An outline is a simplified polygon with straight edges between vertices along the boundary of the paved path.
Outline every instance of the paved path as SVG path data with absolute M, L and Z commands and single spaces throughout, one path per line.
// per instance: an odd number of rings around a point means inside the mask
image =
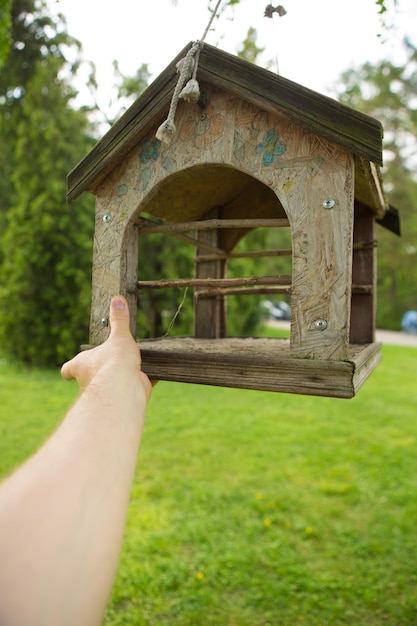
M 413 347 L 417 347 L 417 335 L 414 335 L 403 332 L 392 331 L 388 330 L 376 330 L 376 340 L 385 344 L 399 345 L 404 346 Z
M 398 331 L 382 330 L 380 329 L 376 331 L 376 341 L 380 342 L 384 344 L 388 344 L 404 346 L 413 347 L 417 348 L 417 335 L 412 335 L 404 332 Z M 270 327 L 289 329 L 290 323 L 286 321 L 272 321 L 268 323 L 272 326 Z

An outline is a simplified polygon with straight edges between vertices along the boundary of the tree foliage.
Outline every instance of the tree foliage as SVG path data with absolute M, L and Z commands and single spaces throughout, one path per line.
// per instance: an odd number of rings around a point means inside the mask
M 406 57 L 404 64 L 397 65 L 388 60 L 374 65 L 366 62 L 360 69 L 350 70 L 342 75 L 338 90 L 341 101 L 380 120 L 384 127 L 384 158 L 383 179 L 389 202 L 400 210 L 402 234 L 401 239 L 382 228 L 378 227 L 378 296 L 377 323 L 382 327 L 399 328 L 402 315 L 407 309 L 417 309 L 417 269 L 416 265 L 417 245 L 417 187 L 415 141 L 417 132 L 417 50 L 410 42 L 405 42 L 404 46 Z
M 3 352 L 35 364 L 56 364 L 71 356 L 87 338 L 90 296 L 90 277 L 93 224 L 93 204 L 87 196 L 71 208 L 65 202 L 67 173 L 92 144 L 86 111 L 72 109 L 71 103 L 75 94 L 68 77 L 75 68 L 67 65 L 65 52 L 79 45 L 66 34 L 64 20 L 49 15 L 45 3 L 32 0 L 14 0 L 12 7 L 12 45 L 0 78 L 0 142 L 2 146 L 1 165 L 6 174 L 0 182 L 0 197 L 2 220 L 0 235 L 0 299 L 3 304 L 0 310 L 0 344 Z
M 255 63 L 260 54 L 264 53 L 264 48 L 259 48 L 256 41 L 257 39 L 257 31 L 253 28 L 249 28 L 246 38 L 242 43 L 239 51 L 238 52 L 238 56 L 250 62 Z
M 12 0 L 0 0 L 0 69 L 1 69 L 7 56 L 8 55 L 11 43 L 10 29 L 11 23 L 11 8 Z

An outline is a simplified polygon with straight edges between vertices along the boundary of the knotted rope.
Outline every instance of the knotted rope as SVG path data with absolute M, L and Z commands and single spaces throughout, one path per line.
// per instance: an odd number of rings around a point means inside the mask
M 210 19 L 201 39 L 193 43 L 191 48 L 187 53 L 185 57 L 178 62 L 176 66 L 179 76 L 171 101 L 167 119 L 161 124 L 156 133 L 156 138 L 165 143 L 170 143 L 176 131 L 174 120 L 179 98 L 183 99 L 190 103 L 194 104 L 198 102 L 200 98 L 200 91 L 198 82 L 196 78 L 197 73 L 199 56 L 206 36 L 217 13 L 222 0 L 218 0 L 217 4 Z M 184 85 L 188 78 L 189 79 L 186 85 Z

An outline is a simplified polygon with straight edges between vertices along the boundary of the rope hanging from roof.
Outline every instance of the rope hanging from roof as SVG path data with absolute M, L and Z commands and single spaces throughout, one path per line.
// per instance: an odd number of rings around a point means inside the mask
M 161 124 L 156 133 L 157 139 L 165 143 L 170 143 L 176 132 L 174 120 L 179 98 L 181 98 L 192 104 L 196 104 L 200 98 L 200 93 L 199 84 L 196 78 L 199 56 L 206 36 L 217 13 L 222 0 L 218 0 L 217 4 L 210 19 L 201 39 L 193 43 L 191 49 L 187 52 L 186 56 L 177 63 L 177 72 L 179 75 L 177 82 L 171 101 L 167 119 Z

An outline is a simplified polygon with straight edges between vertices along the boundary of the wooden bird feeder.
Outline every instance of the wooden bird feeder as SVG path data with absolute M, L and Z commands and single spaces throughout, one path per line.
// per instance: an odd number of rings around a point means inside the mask
M 353 397 L 380 360 L 380 344 L 375 342 L 376 271 L 375 221 L 400 234 L 398 214 L 384 198 L 379 168 L 382 163 L 382 127 L 377 120 L 209 45 L 202 47 L 198 63 L 199 101 L 195 104 L 179 100 L 175 118 L 176 133 L 169 144 L 156 139 L 157 130 L 166 118 L 177 81 L 176 63 L 190 50 L 190 43 L 68 175 L 68 202 L 87 190 L 96 196 L 96 213 L 91 312 L 90 345 L 101 344 L 108 335 L 105 321 L 111 296 L 120 292 L 128 298 L 134 337 L 136 333 L 138 289 L 188 287 L 194 290 L 194 336 L 140 341 L 144 371 L 153 379 L 347 398 Z M 226 337 L 226 298 L 237 293 L 288 294 L 291 299 L 291 339 Z M 258 227 L 287 228 L 291 236 L 292 271 L 289 275 L 257 276 L 236 279 L 227 278 L 227 265 L 238 242 L 249 232 Z M 147 258 L 138 258 L 138 239 L 157 232 L 184 240 L 196 248 L 195 276 L 184 279 L 142 281 L 140 271 Z M 286 254 L 278 250 L 247 253 L 260 256 Z

